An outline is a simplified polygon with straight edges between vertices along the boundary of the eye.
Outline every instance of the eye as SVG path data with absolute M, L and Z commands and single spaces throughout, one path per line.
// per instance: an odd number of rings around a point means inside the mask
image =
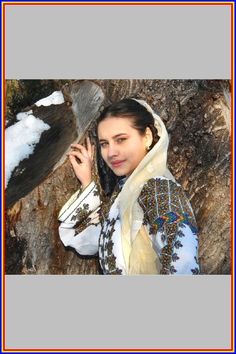
M 100 142 L 100 147 L 103 148 L 104 148 L 109 144 L 106 142 L 102 142 L 101 144 Z
M 118 144 L 121 143 L 127 139 L 128 138 L 126 138 L 122 137 L 124 138 L 119 138 L 116 140 Z

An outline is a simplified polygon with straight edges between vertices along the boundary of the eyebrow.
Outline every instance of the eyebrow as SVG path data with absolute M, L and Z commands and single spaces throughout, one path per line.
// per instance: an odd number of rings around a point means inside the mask
M 120 133 L 116 135 L 111 138 L 114 139 L 124 135 L 127 136 L 129 135 L 126 133 Z M 99 142 L 108 141 L 105 139 L 99 139 Z

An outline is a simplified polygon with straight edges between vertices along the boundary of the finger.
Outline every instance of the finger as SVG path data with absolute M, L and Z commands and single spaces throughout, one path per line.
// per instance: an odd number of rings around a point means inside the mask
M 86 162 L 87 158 L 87 157 L 82 154 L 81 152 L 77 151 L 73 151 L 69 153 L 69 158 L 71 157 L 75 159 L 75 162 L 77 157 L 81 162 L 81 163 Z
M 75 170 L 78 166 L 78 162 L 76 161 L 76 157 L 71 155 L 70 154 L 69 159 L 71 164 L 74 169 Z
M 73 148 L 84 150 L 85 149 L 86 150 L 85 146 L 81 144 L 71 144 L 70 146 Z
M 73 169 L 74 169 L 75 172 L 78 171 L 78 168 L 82 168 L 80 167 L 84 166 L 84 164 L 78 161 L 78 159 L 74 156 L 70 156 L 69 159 Z
M 87 150 L 83 145 L 79 144 L 71 144 L 71 148 L 73 149 L 73 148 L 81 151 L 83 155 L 89 157 L 88 151 Z
M 85 161 L 89 158 L 83 154 L 79 151 L 78 150 L 76 151 L 70 151 L 68 155 L 71 156 L 73 156 L 83 161 Z

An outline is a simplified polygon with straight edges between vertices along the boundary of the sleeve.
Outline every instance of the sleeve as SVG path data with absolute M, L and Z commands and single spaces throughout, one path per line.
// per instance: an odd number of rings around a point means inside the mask
M 101 231 L 100 212 L 100 198 L 97 185 L 92 181 L 88 187 L 84 190 L 80 189 L 74 194 L 71 197 L 64 205 L 59 213 L 58 220 L 61 222 L 59 228 L 59 236 L 64 245 L 72 247 L 81 255 L 95 255 L 98 251 L 99 236 Z
M 189 201 L 180 185 L 170 180 L 163 178 L 156 178 L 148 180 L 143 187 L 138 200 L 144 214 L 144 224 L 147 225 L 153 246 L 159 257 L 161 265 L 161 274 L 190 274 L 194 275 L 200 273 L 198 258 L 198 240 L 196 223 L 193 211 Z

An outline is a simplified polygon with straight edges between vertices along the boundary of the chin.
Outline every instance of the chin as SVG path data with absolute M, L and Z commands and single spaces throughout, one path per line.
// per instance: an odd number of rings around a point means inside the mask
M 122 171 L 114 171 L 113 169 L 113 172 L 115 175 L 120 177 L 121 176 L 127 176 L 125 175 L 127 174 Z
M 115 175 L 120 177 L 121 176 L 125 176 L 130 172 L 124 169 L 112 169 L 112 170 Z

